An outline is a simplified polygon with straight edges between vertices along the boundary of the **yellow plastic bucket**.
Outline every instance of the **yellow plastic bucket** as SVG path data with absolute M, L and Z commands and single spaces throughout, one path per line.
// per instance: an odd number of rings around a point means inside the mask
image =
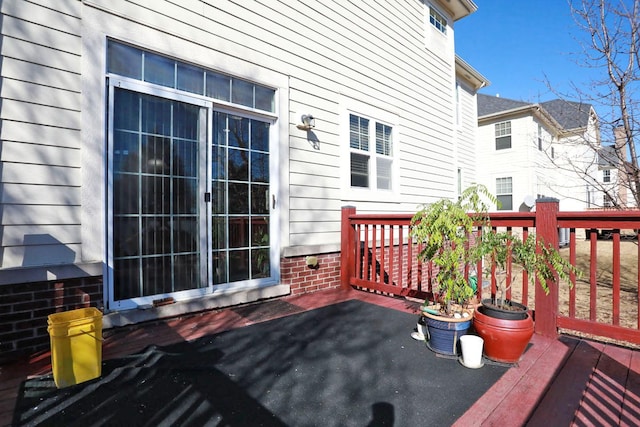
M 96 378 L 101 375 L 102 355 L 102 313 L 94 307 L 90 307 L 52 314 L 48 316 L 48 331 L 50 336 L 52 368 L 54 381 L 58 388 L 63 388 Z

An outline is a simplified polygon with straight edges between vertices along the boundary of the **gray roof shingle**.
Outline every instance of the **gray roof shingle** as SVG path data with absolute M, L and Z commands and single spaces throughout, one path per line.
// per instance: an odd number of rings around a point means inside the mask
M 592 105 L 588 104 L 558 99 L 544 102 L 538 104 L 481 94 L 477 94 L 478 117 L 482 117 L 488 115 L 528 106 L 539 105 L 553 117 L 564 130 L 570 130 L 587 126 Z
M 513 109 L 526 106 L 531 104 L 526 102 L 482 94 L 477 94 L 478 115 L 479 117 L 503 111 L 507 111 Z
M 588 104 L 569 101 L 558 99 L 548 101 L 540 104 L 562 127 L 563 129 L 567 130 L 585 127 L 588 125 L 590 111 L 592 106 Z

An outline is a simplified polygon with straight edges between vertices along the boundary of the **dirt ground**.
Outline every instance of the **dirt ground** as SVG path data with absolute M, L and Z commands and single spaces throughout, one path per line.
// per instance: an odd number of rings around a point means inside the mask
M 621 274 L 620 283 L 620 314 L 619 325 L 624 327 L 638 328 L 638 240 L 622 240 L 621 244 L 620 265 Z M 598 240 L 596 246 L 597 267 L 595 273 L 596 285 L 596 321 L 613 324 L 612 313 L 613 301 L 612 297 L 613 277 L 613 242 L 609 240 Z M 590 285 L 590 254 L 591 242 L 587 240 L 577 241 L 576 265 L 582 273 L 582 277 L 576 283 L 576 318 L 590 320 L 589 303 L 591 294 Z M 562 314 L 569 315 L 569 286 L 561 282 L 559 290 L 560 299 L 559 308 Z M 514 284 L 512 288 L 512 300 L 521 302 L 522 288 L 522 275 L 514 272 Z M 533 285 L 529 285 L 527 305 L 531 308 L 535 308 L 535 294 Z M 561 252 L 564 257 L 569 258 L 569 249 L 564 247 Z M 488 296 L 490 292 L 485 281 L 483 297 Z

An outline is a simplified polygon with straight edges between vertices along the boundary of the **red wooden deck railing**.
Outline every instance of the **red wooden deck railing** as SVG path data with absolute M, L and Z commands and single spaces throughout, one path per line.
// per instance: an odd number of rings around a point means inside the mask
M 546 296 L 538 282 L 531 288 L 526 273 L 511 276 L 510 267 L 506 283 L 516 289 L 510 288 L 506 297 L 521 301 L 535 311 L 536 332 L 553 337 L 561 330 L 580 332 L 640 344 L 640 303 L 638 296 L 640 281 L 640 248 L 636 234 L 640 226 L 640 210 L 608 211 L 560 212 L 557 199 L 538 199 L 535 212 L 498 212 L 490 214 L 492 227 L 520 234 L 524 237 L 532 233 L 558 249 L 563 242 L 562 253 L 582 271 L 582 278 L 571 276 L 571 284 L 550 285 L 550 294 Z M 411 214 L 358 214 L 354 207 L 344 207 L 342 211 L 341 282 L 344 287 L 355 287 L 388 294 L 423 298 L 430 294 L 435 287 L 433 271 L 428 262 L 418 262 L 417 255 L 421 249 L 419 243 L 412 241 L 410 234 Z M 495 295 L 496 284 L 478 277 L 478 296 Z M 612 240 L 598 241 L 598 230 L 606 230 Z M 622 243 L 624 237 L 636 238 L 633 242 L 626 242 Z M 475 270 L 481 272 L 483 267 L 480 263 Z

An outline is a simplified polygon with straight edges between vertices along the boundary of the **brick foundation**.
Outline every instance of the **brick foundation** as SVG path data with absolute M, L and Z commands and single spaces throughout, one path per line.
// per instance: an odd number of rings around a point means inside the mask
M 317 255 L 318 260 L 318 264 L 317 268 L 311 268 L 307 266 L 306 260 L 306 256 L 286 258 L 281 258 L 281 283 L 290 286 L 291 294 L 294 295 L 315 292 L 321 290 L 340 288 L 340 252 L 335 253 L 321 254 Z
M 49 348 L 49 335 L 47 331 L 47 316 L 53 313 L 92 306 L 101 307 L 103 295 L 102 276 L 61 281 L 26 283 L 0 286 L 0 364 L 20 358 Z M 340 252 L 318 255 L 318 268 L 307 267 L 306 256 L 281 258 L 281 283 L 290 286 L 292 296 L 340 287 Z
M 49 348 L 49 335 L 47 331 L 47 317 L 52 313 L 93 306 L 101 306 L 103 296 L 102 277 L 90 277 L 63 281 L 27 283 L 0 286 L 0 364 Z

